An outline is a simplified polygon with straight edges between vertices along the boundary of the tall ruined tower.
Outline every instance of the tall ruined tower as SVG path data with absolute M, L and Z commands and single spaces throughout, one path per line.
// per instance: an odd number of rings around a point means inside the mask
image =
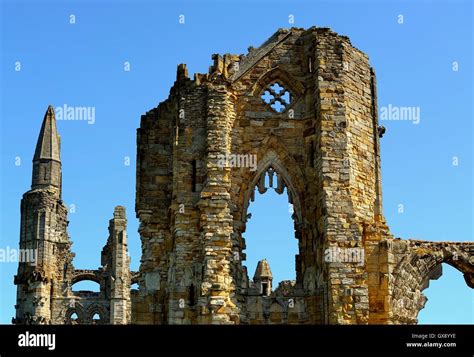
M 274 323 L 325 324 L 416 323 L 418 313 L 426 301 L 422 293 L 431 279 L 439 277 L 440 263 L 447 262 L 463 272 L 469 285 L 473 285 L 474 268 L 473 243 L 436 243 L 395 239 L 390 233 L 383 217 L 380 166 L 380 137 L 385 130 L 378 124 L 375 75 L 366 54 L 352 46 L 349 39 L 326 28 L 295 28 L 279 30 L 258 48 L 251 48 L 246 55 L 213 55 L 213 64 L 207 74 L 195 74 L 193 79 L 189 78 L 185 64 L 178 65 L 177 78 L 166 101 L 142 116 L 137 135 L 137 171 L 136 208 L 143 251 L 140 270 L 140 294 L 134 302 L 134 322 L 146 324 L 270 324 Z M 300 249 L 295 261 L 296 281 L 284 281 L 267 297 L 250 284 L 245 262 L 245 236 L 249 202 L 254 200 L 255 189 L 264 194 L 267 176 L 272 189 L 287 195 L 294 208 L 294 236 Z
M 72 262 L 74 255 L 71 251 L 72 244 L 67 233 L 67 209 L 61 198 L 62 178 L 60 152 L 60 138 L 57 132 L 53 107 L 49 106 L 44 117 L 33 160 L 33 177 L 31 189 L 22 196 L 21 208 L 20 248 L 23 256 L 35 259 L 19 262 L 18 274 L 13 278 L 17 288 L 16 317 L 12 320 L 17 324 L 127 324 L 131 322 L 131 273 L 129 269 L 130 261 L 128 254 L 125 207 L 117 206 L 114 211 L 114 216 L 109 222 L 109 234 L 107 242 L 102 251 L 101 262 L 102 266 L 97 269 L 75 269 Z M 73 291 L 73 285 L 82 281 L 92 281 L 100 285 L 100 292 L 86 291 Z
M 62 180 L 60 152 L 60 138 L 57 132 L 53 107 L 49 106 L 44 117 L 33 160 L 33 174 L 31 190 L 24 194 L 21 203 L 20 249 L 32 253 L 36 257 L 35 261 L 19 262 L 18 274 L 14 277 L 17 287 L 16 323 L 46 324 L 51 322 L 52 316 L 51 312 L 52 298 L 57 294 L 62 294 L 64 281 L 67 280 L 67 271 L 71 269 L 73 255 L 70 251 L 71 244 L 67 232 L 67 209 L 61 198 Z

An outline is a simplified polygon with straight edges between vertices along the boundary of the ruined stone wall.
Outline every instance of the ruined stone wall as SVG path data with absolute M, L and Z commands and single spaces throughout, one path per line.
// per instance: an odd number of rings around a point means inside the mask
M 159 305 L 164 323 L 250 323 L 249 314 L 256 312 L 247 301 L 249 282 L 244 264 L 245 234 L 249 201 L 253 199 L 255 186 L 263 194 L 262 178 L 269 172 L 280 181 L 276 190 L 286 192 L 295 208 L 295 235 L 299 248 L 295 263 L 298 287 L 302 292 L 309 320 L 313 323 L 367 323 L 369 311 L 367 275 L 362 264 L 345 264 L 338 262 L 324 262 L 324 250 L 330 247 L 363 248 L 363 227 L 374 223 L 377 203 L 377 125 L 373 106 L 372 73 L 366 56 L 351 46 L 349 40 L 326 29 L 281 29 L 258 49 L 253 49 L 245 56 L 215 55 L 208 75 L 196 74 L 194 80 L 189 80 L 184 66 L 178 67 L 178 77 L 167 101 L 143 118 L 138 138 L 137 187 L 137 214 L 140 219 L 144 254 L 149 260 L 140 267 L 143 274 L 156 268 L 162 281 L 167 281 L 167 292 L 163 288 Z M 289 91 L 292 99 L 281 112 L 262 102 L 261 95 L 275 82 Z M 257 156 L 257 167 L 218 167 L 218 156 L 233 155 Z M 170 245 L 152 251 L 148 242 L 159 236 L 169 236 Z M 145 282 L 141 283 L 143 301 L 151 302 Z M 197 309 L 189 306 L 189 297 L 197 294 Z M 161 140 L 170 146 L 159 154 L 157 144 Z M 136 314 L 143 314 L 151 307 L 139 304 Z M 154 180 L 163 180 L 162 193 L 158 190 Z M 155 175 L 168 164 L 167 175 Z M 148 317 L 136 321 L 150 322 Z M 169 207 L 168 217 L 163 211 Z M 180 307 L 181 298 L 186 304 Z
M 205 167 L 206 139 L 202 136 L 205 132 L 206 100 L 203 89 L 197 90 L 187 77 L 186 68 L 181 66 L 175 95 L 178 96 L 178 116 L 175 125 L 173 172 L 178 174 L 173 175 L 173 200 L 170 208 L 172 220 L 172 237 L 174 244 L 174 249 L 170 256 L 170 261 L 168 281 L 169 300 L 168 311 L 168 322 L 177 324 L 194 322 L 197 315 L 197 298 L 200 294 L 200 287 L 203 270 L 201 264 L 195 264 L 202 259 L 203 254 L 200 236 L 199 222 L 201 218 L 198 206 L 202 187 Z
M 391 323 L 400 324 L 414 324 L 418 322 L 417 317 L 420 310 L 424 307 L 427 300 L 422 291 L 429 287 L 429 280 L 438 279 L 442 274 L 442 262 L 451 265 L 462 273 L 468 286 L 474 289 L 474 244 L 459 242 L 426 242 L 428 241 L 394 239 L 388 242 L 389 250 L 387 257 L 387 261 L 389 276 L 390 304 L 390 310 L 389 314 Z
M 318 170 L 322 177 L 323 199 L 321 203 L 327 212 L 323 229 L 326 250 L 336 246 L 343 249 L 362 248 L 363 218 L 368 224 L 372 223 L 375 198 L 373 191 L 375 186 L 374 169 L 369 166 L 373 161 L 375 147 L 373 143 L 373 121 L 371 117 L 371 101 L 362 88 L 370 84 L 370 68 L 365 57 L 350 45 L 348 39 L 327 31 L 325 36 L 320 36 L 318 43 L 318 84 L 320 96 L 319 116 L 321 123 L 321 161 Z M 366 278 L 363 266 L 357 263 L 345 262 L 330 262 L 327 266 L 329 298 L 329 322 L 341 324 L 348 323 L 366 323 L 368 318 L 368 308 Z
M 296 239 L 300 253 L 295 258 L 295 264 L 287 269 L 296 269 L 296 280 L 300 285 L 311 270 L 315 272 L 311 238 L 307 236 L 309 229 L 302 229 L 303 225 L 309 226 L 315 224 L 315 215 L 309 214 L 307 201 L 313 198 L 309 195 L 305 195 L 309 188 L 308 182 L 316 182 L 306 179 L 305 175 L 310 157 L 315 157 L 315 145 L 305 145 L 305 137 L 315 129 L 310 129 L 315 120 L 315 113 L 311 98 L 312 92 L 305 88 L 312 82 L 313 75 L 306 64 L 305 51 L 310 41 L 301 37 L 301 30 L 292 36 L 287 32 L 283 31 L 277 33 L 261 47 L 265 50 L 260 55 L 267 54 L 258 61 L 254 59 L 259 57 L 259 50 L 253 50 L 242 60 L 241 67 L 245 69 L 247 62 L 255 61 L 246 73 L 233 75 L 237 80 L 232 84 L 238 96 L 238 116 L 232 132 L 233 153 L 257 155 L 257 169 L 253 172 L 247 168 L 233 168 L 232 173 L 233 201 L 235 202 L 234 231 L 238 237 L 237 247 L 241 247 L 239 254 L 245 247 L 245 232 L 247 208 L 256 186 L 261 194 L 267 190 L 261 183 L 269 166 L 276 171 L 275 181 L 284 181 L 285 193 L 289 195 L 289 202 L 293 204 L 295 213 L 295 235 L 287 239 Z M 261 96 L 274 82 L 291 92 L 291 102 L 282 113 L 275 112 L 271 107 L 262 102 Z M 264 310 L 259 298 L 246 299 L 248 287 L 244 287 L 240 292 L 244 297 L 241 309 L 244 313 L 242 319 L 251 323 L 263 323 L 263 316 L 257 317 L 259 312 Z M 311 315 L 314 322 L 321 318 L 321 305 Z M 238 270 L 245 261 L 235 261 Z M 307 289 L 315 289 L 314 282 Z M 246 272 L 242 271 L 238 276 L 245 276 Z
M 170 101 L 163 103 L 157 108 L 142 116 L 140 129 L 137 130 L 137 181 L 136 210 L 140 223 L 139 231 L 142 244 L 142 253 L 140 270 L 141 276 L 139 293 L 134 300 L 133 320 L 139 323 L 157 324 L 165 323 L 164 303 L 168 278 L 168 265 L 173 246 L 171 235 L 170 212 L 172 189 L 172 170 L 173 131 L 176 127 L 172 124 L 176 121 L 176 104 Z
M 64 324 L 111 324 L 110 318 L 110 303 L 101 292 L 82 291 L 77 292 L 72 292 L 64 297 L 59 297 L 53 300 L 52 308 L 53 316 L 53 324 L 61 325 Z M 94 320 L 96 314 L 100 315 L 100 319 Z M 73 314 L 77 314 L 77 319 L 73 319 Z
M 114 211 L 114 216 L 109 222 L 109 235 L 101 255 L 101 262 L 102 266 L 98 269 L 93 270 L 75 269 L 71 262 L 61 268 L 57 268 L 57 278 L 54 282 L 54 287 L 51 302 L 51 324 L 127 324 L 131 323 L 132 308 L 131 303 L 131 284 L 130 259 L 128 255 L 128 245 L 127 241 L 125 207 L 117 206 Z M 99 292 L 87 291 L 73 291 L 73 285 L 81 281 L 92 281 L 98 283 L 100 287 Z M 92 319 L 96 313 L 100 315 L 100 320 L 96 321 Z M 78 320 L 73 322 L 71 317 L 76 312 Z

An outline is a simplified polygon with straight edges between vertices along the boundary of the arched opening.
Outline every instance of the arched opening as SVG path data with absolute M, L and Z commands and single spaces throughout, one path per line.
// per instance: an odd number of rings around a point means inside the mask
M 279 282 L 286 281 L 296 281 L 296 257 L 299 251 L 298 242 L 295 238 L 295 220 L 296 216 L 293 207 L 291 196 L 282 176 L 270 165 L 267 170 L 260 175 L 250 199 L 249 205 L 247 209 L 247 217 L 246 230 L 244 234 L 246 248 L 243 252 L 245 259 L 243 263 L 247 268 L 249 287 L 259 295 L 268 296 L 278 287 Z
M 102 324 L 102 318 L 99 312 L 95 312 L 91 317 L 91 324 L 96 325 Z
M 75 312 L 73 312 L 70 316 L 70 320 L 71 324 L 75 324 L 74 325 L 79 323 L 79 318 L 77 313 Z
M 73 292 L 94 292 L 99 293 L 100 291 L 100 284 L 94 281 L 90 280 L 82 280 L 73 284 L 71 288 Z
M 448 264 L 444 263 L 442 265 L 443 274 L 436 280 L 429 280 L 429 286 L 423 292 L 428 301 L 418 315 L 418 324 L 474 324 L 474 319 L 472 302 L 474 297 L 474 290 L 468 287 L 461 272 Z
M 131 284 L 131 290 L 139 291 L 137 290 L 139 290 L 139 286 L 138 282 L 134 282 L 136 283 Z
M 83 317 L 82 310 L 79 306 L 78 308 L 71 308 L 66 312 L 65 317 L 65 323 L 69 325 L 76 325 L 83 324 Z

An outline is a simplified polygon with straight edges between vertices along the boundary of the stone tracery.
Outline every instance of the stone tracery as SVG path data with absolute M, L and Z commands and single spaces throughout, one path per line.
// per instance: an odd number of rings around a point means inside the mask
M 279 113 L 283 112 L 290 103 L 291 105 L 291 94 L 289 90 L 282 86 L 278 82 L 274 82 L 276 83 L 269 84 L 266 88 L 264 92 L 261 97 L 264 102 L 268 105 L 275 111 Z

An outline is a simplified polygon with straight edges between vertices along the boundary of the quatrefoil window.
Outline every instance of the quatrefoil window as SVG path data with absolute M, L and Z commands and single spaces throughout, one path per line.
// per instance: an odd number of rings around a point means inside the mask
M 281 85 L 276 82 L 267 86 L 264 92 L 261 96 L 261 99 L 275 111 L 275 112 L 282 113 L 291 102 L 291 93 L 285 88 Z

